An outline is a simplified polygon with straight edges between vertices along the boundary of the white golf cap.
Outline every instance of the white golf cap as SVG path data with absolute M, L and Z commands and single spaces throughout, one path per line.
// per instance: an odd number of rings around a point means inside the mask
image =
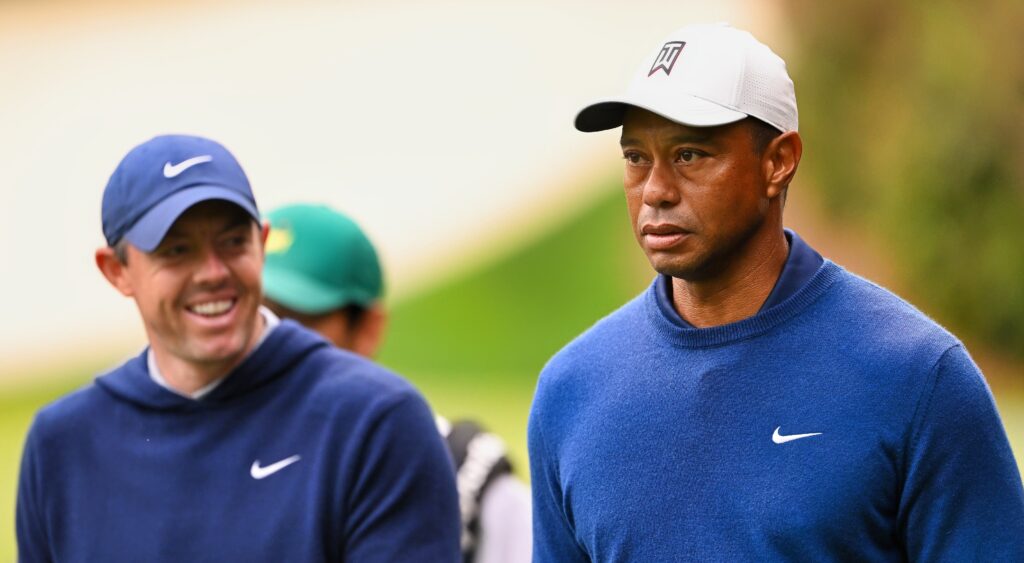
M 785 62 L 768 47 L 748 33 L 725 24 L 700 24 L 681 28 L 662 41 L 641 65 L 624 96 L 598 101 L 582 109 L 576 116 L 575 125 L 578 130 L 586 132 L 606 130 L 621 126 L 626 109 L 630 106 L 642 108 L 681 124 L 696 127 L 716 126 L 735 122 L 750 116 L 761 120 L 784 132 L 798 130 L 798 115 L 793 83 L 787 72 Z

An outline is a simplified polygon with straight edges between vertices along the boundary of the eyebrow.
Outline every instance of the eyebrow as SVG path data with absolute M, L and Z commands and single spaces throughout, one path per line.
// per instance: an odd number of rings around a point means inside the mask
M 240 216 L 234 221 L 225 226 L 221 231 L 221 233 L 227 232 L 244 226 L 247 227 L 251 225 L 255 220 L 251 217 L 247 215 L 243 216 Z

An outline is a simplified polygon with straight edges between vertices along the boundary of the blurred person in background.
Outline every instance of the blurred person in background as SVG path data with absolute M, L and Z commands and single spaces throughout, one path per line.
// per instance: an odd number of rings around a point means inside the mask
M 318 332 L 337 347 L 368 357 L 375 355 L 385 335 L 387 315 L 381 300 L 384 286 L 381 266 L 375 249 L 360 227 L 350 218 L 325 205 L 293 204 L 272 211 L 266 215 L 271 227 L 264 267 L 264 303 L 280 317 L 293 319 Z M 529 489 L 513 475 L 502 441 L 475 422 L 467 420 L 451 423 L 437 416 L 438 428 L 446 440 L 456 466 L 462 522 L 462 557 L 466 563 L 529 563 L 532 545 Z
M 458 501 L 452 464 L 425 400 L 408 382 L 361 357 L 342 353 L 299 324 L 281 320 L 261 304 L 261 276 L 268 228 L 262 224 L 248 179 L 234 157 L 222 145 L 199 136 L 159 136 L 132 149 L 115 169 L 103 194 L 102 223 L 107 245 L 96 250 L 95 261 L 110 285 L 136 303 L 150 344 L 142 353 L 81 389 L 40 410 L 25 444 L 17 501 L 17 536 L 20 561 L 349 561 L 457 561 L 459 557 Z
M 626 204 L 637 241 L 657 274 L 648 290 L 593 326 L 554 356 L 540 374 L 527 432 L 534 496 L 535 562 L 724 560 L 729 561 L 1024 561 L 1024 494 L 1019 473 L 987 383 L 959 340 L 902 299 L 825 259 L 783 224 L 783 206 L 802 154 L 794 87 L 782 59 L 750 34 L 723 24 L 685 26 L 657 44 L 640 66 L 625 95 L 588 105 L 575 118 L 576 129 L 587 132 L 620 128 Z

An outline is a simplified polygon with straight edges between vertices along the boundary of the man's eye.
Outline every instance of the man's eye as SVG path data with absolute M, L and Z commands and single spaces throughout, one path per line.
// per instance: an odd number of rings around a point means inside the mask
M 165 257 L 171 258 L 181 256 L 187 253 L 188 249 L 187 245 L 179 244 L 177 245 L 171 245 L 167 246 L 160 250 L 160 254 Z
M 631 164 L 638 164 L 642 161 L 642 157 L 638 153 L 634 152 L 626 152 L 623 156 L 624 159 Z
M 694 151 L 685 149 L 678 152 L 678 158 L 680 161 L 689 163 L 696 159 L 697 155 Z

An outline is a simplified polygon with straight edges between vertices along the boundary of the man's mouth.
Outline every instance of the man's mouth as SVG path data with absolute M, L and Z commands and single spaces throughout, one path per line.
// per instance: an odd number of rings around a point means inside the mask
M 221 299 L 223 300 L 209 301 L 190 305 L 185 308 L 190 312 L 205 317 L 215 317 L 224 314 L 232 309 L 237 299 Z
M 647 224 L 642 227 L 641 234 L 645 244 L 650 250 L 663 250 L 671 248 L 679 243 L 690 234 L 689 231 L 677 226 L 669 224 Z

